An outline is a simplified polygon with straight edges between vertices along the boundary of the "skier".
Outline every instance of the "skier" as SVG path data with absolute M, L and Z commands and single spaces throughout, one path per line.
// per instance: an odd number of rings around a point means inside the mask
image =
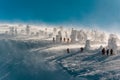
M 105 48 L 103 48 L 102 51 L 102 55 L 105 55 Z
M 109 50 L 108 48 L 106 52 L 107 54 L 108 56 L 109 54 Z
M 70 53 L 69 48 L 67 48 L 67 53 Z
M 113 55 L 113 49 L 110 50 L 110 55 Z

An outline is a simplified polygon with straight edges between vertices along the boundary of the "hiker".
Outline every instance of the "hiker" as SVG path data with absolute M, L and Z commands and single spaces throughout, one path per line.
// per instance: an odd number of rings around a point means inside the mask
M 108 56 L 109 54 L 109 50 L 108 48 L 106 52 L 107 54 Z
M 64 43 L 66 39 L 67 38 L 64 38 Z
M 113 55 L 113 49 L 110 50 L 110 55 Z
M 67 48 L 67 53 L 70 53 L 69 48 Z
M 69 38 L 67 38 L 67 43 L 69 43 Z
M 102 51 L 102 55 L 105 55 L 105 48 L 103 48 Z
M 60 42 L 62 42 L 62 37 L 60 37 Z
M 53 42 L 55 42 L 55 38 L 53 36 Z
M 83 52 L 83 47 L 82 48 L 81 46 L 80 51 Z

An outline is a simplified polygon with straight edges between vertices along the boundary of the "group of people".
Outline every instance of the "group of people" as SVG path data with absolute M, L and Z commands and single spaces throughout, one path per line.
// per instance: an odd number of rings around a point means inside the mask
M 102 55 L 113 55 L 114 53 L 113 54 L 113 49 L 107 49 L 103 48 L 102 51 Z
M 102 55 L 113 55 L 114 54 L 113 49 L 107 49 L 103 48 L 101 52 L 102 52 Z M 80 52 L 83 52 L 84 50 L 84 48 L 82 46 L 80 49 Z M 70 53 L 70 49 L 68 48 L 66 49 L 67 53 Z
M 60 37 L 60 42 L 63 42 L 61 41 L 69 43 L 70 42 L 70 38 L 64 38 Z M 53 42 L 55 42 L 56 41 L 54 36 L 53 38 Z
M 82 46 L 80 49 L 80 52 L 83 52 L 84 48 Z M 70 53 L 70 49 L 68 47 L 67 49 L 67 53 Z
M 104 55 L 113 55 L 114 54 L 113 49 L 106 49 L 104 48 L 101 50 L 103 56 Z M 69 38 L 64 38 L 60 37 L 60 42 L 62 42 L 62 39 L 65 43 L 66 41 L 66 39 L 69 44 L 70 40 Z M 84 48 L 82 46 L 80 49 L 80 52 L 83 52 Z M 68 48 L 66 49 L 67 53 L 70 53 L 70 49 Z M 53 42 L 55 42 L 56 41 L 54 37 L 53 38 Z

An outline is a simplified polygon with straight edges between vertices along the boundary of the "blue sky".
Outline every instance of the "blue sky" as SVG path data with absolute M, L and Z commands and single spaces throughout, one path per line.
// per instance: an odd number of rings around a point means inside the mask
M 120 0 L 0 0 L 0 21 L 8 21 L 13 22 L 17 21 L 28 22 L 32 21 L 33 22 L 42 22 L 50 24 L 55 24 L 70 23 L 77 24 L 88 25 L 92 25 L 94 24 L 102 26 L 107 26 L 111 25 L 116 24 L 118 25 L 120 21 Z

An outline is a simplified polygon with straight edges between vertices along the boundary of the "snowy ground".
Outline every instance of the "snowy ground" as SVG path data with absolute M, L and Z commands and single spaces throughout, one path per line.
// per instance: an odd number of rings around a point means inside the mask
M 75 43 L 56 43 L 52 42 L 52 38 L 50 38 L 43 36 L 38 37 L 34 36 L 33 37 L 29 36 L 15 36 L 13 37 L 1 35 L 0 38 L 0 80 L 119 80 L 120 78 L 120 53 L 110 56 L 101 55 L 100 48 L 101 45 L 105 46 L 108 44 L 93 44 L 91 50 L 86 50 L 82 52 L 80 52 L 80 47 L 84 47 L 85 44 L 81 44 L 77 42 Z M 67 53 L 66 49 L 69 48 L 70 48 L 70 53 Z M 59 71 L 64 71 L 62 72 Z M 52 79 L 51 77 L 52 75 Z

